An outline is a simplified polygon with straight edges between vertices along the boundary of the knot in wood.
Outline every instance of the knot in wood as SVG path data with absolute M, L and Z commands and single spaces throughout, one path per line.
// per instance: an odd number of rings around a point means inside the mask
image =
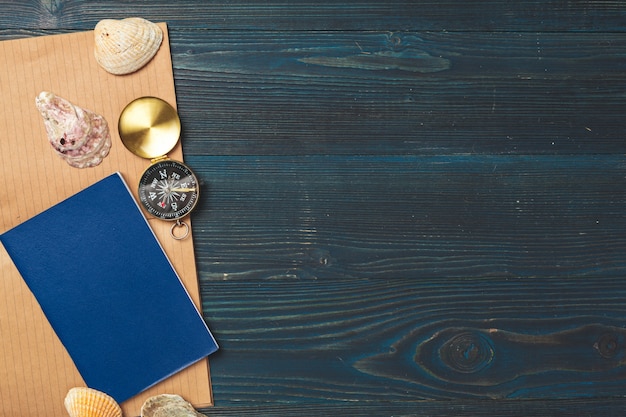
M 449 367 L 458 372 L 465 373 L 475 373 L 480 371 L 489 365 L 492 361 L 494 357 L 494 352 L 491 341 L 483 334 L 471 332 L 464 332 L 453 337 L 441 346 L 440 351 L 440 356 L 443 362 Z
M 594 347 L 602 357 L 609 359 L 615 357 L 620 350 L 621 344 L 619 338 L 616 334 L 610 333 L 605 333 L 599 337 L 597 341 L 594 343 Z

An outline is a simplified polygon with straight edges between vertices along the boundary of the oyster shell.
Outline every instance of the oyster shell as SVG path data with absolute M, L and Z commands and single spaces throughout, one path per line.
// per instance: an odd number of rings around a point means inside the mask
M 138 70 L 148 63 L 154 56 L 160 48 L 163 38 L 163 32 L 159 26 L 143 18 L 134 17 L 120 20 L 106 19 L 99 21 L 94 30 L 95 42 L 94 52 L 95 58 L 99 65 L 110 73 L 117 75 L 129 74 Z
M 85 109 L 76 106 L 67 100 L 47 91 L 42 91 L 35 99 L 36 106 L 43 118 L 49 142 L 57 154 L 69 164 L 74 167 L 83 168 L 99 165 L 108 154 L 111 147 L 111 138 L 107 122 L 102 116 Z
M 69 390 L 65 398 L 64 403 L 70 417 L 122 417 L 122 410 L 115 400 L 107 394 L 97 390 L 85 387 L 77 387 Z
M 197 412 L 191 404 L 178 395 L 170 394 L 162 394 L 148 398 L 144 403 L 141 409 L 141 417 L 207 417 L 203 414 Z

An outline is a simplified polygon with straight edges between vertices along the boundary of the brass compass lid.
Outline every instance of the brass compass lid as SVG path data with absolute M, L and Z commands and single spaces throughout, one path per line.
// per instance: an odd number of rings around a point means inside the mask
M 180 137 L 181 126 L 179 117 L 175 109 L 164 100 L 154 97 L 141 97 L 134 100 L 123 109 L 119 119 L 118 128 L 121 139 L 126 148 L 136 155 L 145 158 L 151 159 L 165 155 L 174 148 Z

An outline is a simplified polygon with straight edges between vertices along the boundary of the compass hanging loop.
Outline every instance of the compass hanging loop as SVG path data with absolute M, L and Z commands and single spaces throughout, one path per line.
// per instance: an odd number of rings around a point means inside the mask
M 173 238 L 177 240 L 181 240 L 186 238 L 189 235 L 190 229 L 189 225 L 185 222 L 179 219 L 177 219 L 170 229 L 170 233 Z M 181 233 L 177 233 L 177 230 L 180 232 Z M 178 229 L 181 229 L 182 227 L 182 231 Z

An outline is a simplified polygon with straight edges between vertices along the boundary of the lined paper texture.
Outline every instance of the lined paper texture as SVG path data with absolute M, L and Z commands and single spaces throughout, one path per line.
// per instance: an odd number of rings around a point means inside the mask
M 117 121 L 124 106 L 134 99 L 143 96 L 156 96 L 176 107 L 176 101 L 167 26 L 161 23 L 164 34 L 163 44 L 153 60 L 138 72 L 123 76 L 111 75 L 98 66 L 93 55 L 93 31 L 22 39 L 0 42 L 0 95 L 3 101 L 0 107 L 0 147 L 2 182 L 0 189 L 0 233 L 17 225 L 114 172 L 120 171 L 137 197 L 135 186 L 150 162 L 130 153 L 122 144 L 117 131 Z M 67 416 L 62 401 L 70 387 L 85 385 L 70 358 L 47 321 L 35 299 L 20 276 L 4 248 L 0 244 L 0 416 Z M 79 106 L 102 115 L 108 122 L 113 144 L 109 156 L 97 167 L 81 169 L 73 168 L 55 154 L 48 142 L 42 119 L 35 106 L 35 97 L 42 91 L 50 91 Z M 212 405 L 208 360 L 205 359 L 122 404 L 126 416 L 138 416 L 145 398 L 162 393 L 177 393 L 198 407 Z M 177 242 L 168 234 L 171 223 L 149 218 L 150 224 L 196 305 L 201 309 L 192 238 Z M 168 154 L 172 159 L 182 160 L 181 142 Z M 72 254 L 60 254 L 70 262 Z

